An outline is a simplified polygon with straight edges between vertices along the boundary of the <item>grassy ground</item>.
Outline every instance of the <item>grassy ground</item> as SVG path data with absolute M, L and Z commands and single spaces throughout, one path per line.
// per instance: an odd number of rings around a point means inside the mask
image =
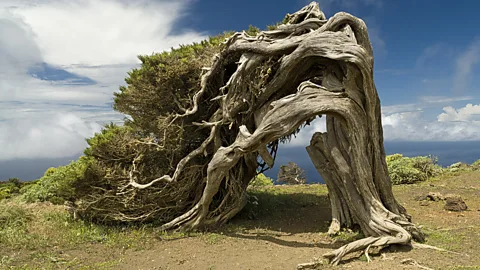
M 257 189 L 250 191 L 259 204 L 251 203 L 230 223 L 216 231 L 197 233 L 164 233 L 152 227 L 106 227 L 72 220 L 62 207 L 45 203 L 37 204 L 24 204 L 13 199 L 0 201 L 0 269 L 295 269 L 296 264 L 309 261 L 362 236 L 354 232 L 346 231 L 335 237 L 326 236 L 330 218 L 330 211 L 326 188 L 322 185 L 302 185 L 298 186 L 276 186 Z M 448 175 L 413 185 L 393 187 L 396 197 L 407 209 L 417 224 L 421 225 L 428 236 L 427 244 L 443 248 L 460 254 L 430 250 L 421 250 L 396 247 L 385 251 L 382 256 L 373 256 L 373 262 L 367 263 L 365 257 L 350 260 L 338 267 L 353 269 L 420 269 L 415 266 L 400 264 L 403 259 L 412 258 L 420 264 L 435 269 L 480 269 L 480 248 L 478 244 L 480 237 L 480 171 Z M 469 207 L 469 211 L 456 213 L 443 210 L 444 202 L 433 202 L 423 207 L 413 198 L 431 191 L 447 194 L 451 193 L 461 195 Z

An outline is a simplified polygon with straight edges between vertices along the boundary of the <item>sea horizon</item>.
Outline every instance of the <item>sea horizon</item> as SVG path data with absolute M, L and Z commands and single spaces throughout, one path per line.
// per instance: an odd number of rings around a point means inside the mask
M 387 155 L 398 153 L 402 154 L 407 157 L 432 155 L 438 157 L 438 164 L 445 167 L 454 163 L 459 162 L 472 163 L 480 158 L 480 141 L 433 142 L 427 141 L 422 142 L 400 141 L 386 141 L 384 144 Z M 73 156 L 60 158 L 48 159 L 21 159 L 0 161 L 0 180 L 6 181 L 9 178 L 18 178 L 23 181 L 31 181 L 40 178 L 48 168 L 53 167 L 63 166 L 78 158 L 81 154 L 80 153 Z M 323 181 L 313 165 L 304 146 L 293 147 L 285 145 L 280 145 L 274 167 L 263 174 L 275 180 L 280 166 L 289 162 L 289 161 L 297 163 L 305 172 L 308 183 L 323 183 Z

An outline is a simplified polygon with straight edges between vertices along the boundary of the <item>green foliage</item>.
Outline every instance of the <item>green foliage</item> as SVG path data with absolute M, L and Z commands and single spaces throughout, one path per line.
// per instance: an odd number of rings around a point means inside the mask
M 252 25 L 249 25 L 249 28 L 245 31 L 248 35 L 252 36 L 256 36 L 261 30 L 258 28 Z
M 386 157 L 389 173 L 391 180 L 393 184 L 410 184 L 427 180 L 430 177 L 432 177 L 442 173 L 443 169 L 437 164 L 437 158 L 431 156 L 405 157 L 400 154 L 394 154 Z
M 472 163 L 472 165 L 462 162 L 459 162 L 452 164 L 447 167 L 447 170 L 450 172 L 459 172 L 472 171 L 476 168 L 475 167 Z
M 210 135 L 210 129 L 200 128 L 191 122 L 201 122 L 211 117 L 218 109 L 220 105 L 211 99 L 218 96 L 218 88 L 208 88 L 199 101 L 200 107 L 194 115 L 182 118 L 174 118 L 193 106 L 193 97 L 201 88 L 201 77 L 205 72 L 204 68 L 212 66 L 215 55 L 221 51 L 225 39 L 234 33 L 227 32 L 198 43 L 183 45 L 165 52 L 139 56 L 141 66 L 128 72 L 125 86 L 120 87 L 120 91 L 114 94 L 114 109 L 131 117 L 123 126 L 107 125 L 102 132 L 87 140 L 89 148 L 84 151 L 85 155 L 93 160 L 86 170 L 83 179 L 75 182 L 75 197 L 80 203 L 79 208 L 83 217 L 104 222 L 123 220 L 143 221 L 147 218 L 159 222 L 169 220 L 179 212 L 190 206 L 190 201 L 194 197 L 206 171 L 205 165 L 210 158 L 200 154 L 189 162 L 182 172 L 182 179 L 192 179 L 166 185 L 160 182 L 152 188 L 131 192 L 130 179 L 135 179 L 136 183 L 144 184 L 164 175 L 172 175 L 179 161 L 196 148 Z M 250 32 L 258 31 L 251 27 Z M 80 205 L 89 205 L 85 209 Z
M 138 57 L 142 63 L 140 68 L 134 69 L 128 73 L 128 77 L 124 80 L 128 85 L 120 87 L 120 92 L 114 94 L 114 109 L 129 115 L 134 119 L 128 123 L 146 132 L 152 132 L 157 135 L 163 134 L 165 117 L 177 113 L 183 113 L 182 109 L 191 107 L 191 98 L 200 88 L 200 79 L 202 72 L 202 68 L 211 66 L 213 55 L 219 52 L 225 39 L 234 33 L 228 32 L 208 39 L 201 42 L 188 45 L 182 45 L 178 48 L 173 48 L 169 51 L 148 55 L 143 55 Z
M 22 199 L 27 202 L 34 202 L 49 201 L 55 204 L 60 204 L 67 200 L 74 200 L 75 194 L 74 184 L 84 177 L 84 172 L 92 160 L 87 157 L 81 157 L 79 160 L 71 162 L 70 164 L 56 168 L 48 168 L 44 175 L 33 184 L 23 187 L 20 192 L 22 193 Z
M 10 178 L 5 182 L 0 182 L 0 200 L 11 198 L 13 196 L 18 195 L 23 184 L 18 178 Z
M 261 173 L 257 175 L 256 176 L 249 184 L 249 187 L 260 187 L 269 186 L 273 186 L 273 179 L 270 178 L 266 176 L 262 173 Z
M 132 129 L 126 126 L 118 126 L 114 124 L 107 124 L 102 130 L 101 132 L 96 134 L 92 137 L 86 140 L 89 146 L 89 147 L 84 150 L 84 154 L 87 156 L 93 156 L 102 154 L 96 150 L 108 147 L 111 143 L 116 137 L 121 136 L 131 131 Z
M 476 161 L 471 164 L 471 166 L 472 166 L 474 170 L 480 170 L 480 159 Z

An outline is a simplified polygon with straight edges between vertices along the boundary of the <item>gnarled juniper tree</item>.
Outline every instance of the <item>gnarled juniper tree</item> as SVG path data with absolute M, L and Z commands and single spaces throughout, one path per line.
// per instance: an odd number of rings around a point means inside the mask
M 239 212 L 246 202 L 246 187 L 255 175 L 258 167 L 257 157 L 261 157 L 266 166 L 273 167 L 277 144 L 298 131 L 305 123 L 325 114 L 327 121 L 327 132 L 314 135 L 307 150 L 317 169 L 325 180 L 330 194 L 333 221 L 328 232 L 335 233 L 342 227 L 359 226 L 366 237 L 324 255 L 336 265 L 345 254 L 358 250 L 397 244 L 409 244 L 412 238 L 422 240 L 422 234 L 411 222 L 405 210 L 394 198 L 385 160 L 379 98 L 373 80 L 373 53 L 364 21 L 342 11 L 327 19 L 316 2 L 312 3 L 293 14 L 288 14 L 281 24 L 267 31 L 259 31 L 252 28 L 247 32 L 229 33 L 200 43 L 151 56 L 140 57 L 143 66 L 130 72 L 127 84 L 115 97 L 115 109 L 131 116 L 124 127 L 109 127 L 102 134 L 91 139 L 86 154 L 94 160 L 83 181 L 76 186 L 79 197 L 78 211 L 83 217 L 107 221 L 155 221 L 161 224 L 163 229 L 182 228 L 189 229 L 222 224 Z

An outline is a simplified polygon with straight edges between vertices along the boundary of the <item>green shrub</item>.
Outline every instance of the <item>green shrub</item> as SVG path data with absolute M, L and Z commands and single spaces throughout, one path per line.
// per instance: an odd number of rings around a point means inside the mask
M 56 168 L 48 168 L 44 175 L 34 183 L 26 186 L 20 190 L 23 200 L 27 202 L 34 202 L 49 201 L 55 204 L 61 204 L 68 200 L 74 200 L 75 191 L 73 186 L 75 182 L 83 178 L 84 173 L 89 164 L 91 159 L 87 157 L 80 157 L 79 160 L 71 162 L 70 164 Z
M 471 166 L 472 166 L 474 170 L 480 170 L 480 159 L 478 160 L 474 162 L 473 162 Z
M 0 200 L 11 198 L 11 197 L 16 195 L 19 194 L 22 183 L 19 178 L 10 178 L 8 181 L 4 182 L 0 182 Z
M 408 157 L 404 157 L 400 154 L 394 154 L 386 157 L 389 173 L 392 183 L 396 185 L 399 184 L 410 184 L 427 180 L 430 177 L 432 177 L 442 173 L 443 169 L 437 164 L 438 158 L 430 156 Z
M 11 198 L 12 194 L 14 194 L 17 189 L 16 187 L 11 185 L 12 184 L 2 184 L 4 183 L 0 184 L 0 200 Z
M 250 187 L 260 187 L 269 186 L 273 186 L 273 179 L 270 178 L 266 176 L 262 173 L 258 174 L 249 184 Z

